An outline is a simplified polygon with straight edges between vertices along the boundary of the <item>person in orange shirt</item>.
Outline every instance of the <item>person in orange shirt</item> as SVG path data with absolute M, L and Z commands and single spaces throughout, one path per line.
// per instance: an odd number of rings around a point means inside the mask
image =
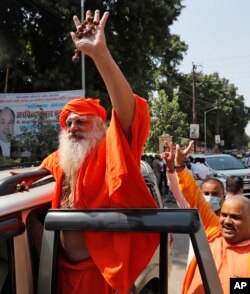
M 52 201 L 52 208 L 157 208 L 157 205 L 150 193 L 140 173 L 140 160 L 144 145 L 148 136 L 150 119 L 148 106 L 146 100 L 134 94 L 130 86 L 109 52 L 105 38 L 104 29 L 109 13 L 105 12 L 101 19 L 99 10 L 96 10 L 92 21 L 95 25 L 94 29 L 88 34 L 79 39 L 77 33 L 71 33 L 72 39 L 78 50 L 92 58 L 107 88 L 113 108 L 111 121 L 108 128 L 106 122 L 107 113 L 98 99 L 82 98 L 73 100 L 66 104 L 60 114 L 59 120 L 61 128 L 59 149 L 44 159 L 40 167 L 49 170 L 56 180 L 55 194 Z M 159 234 L 135 233 L 76 232 L 61 232 L 61 251 L 59 262 L 58 293 L 75 294 L 82 293 L 101 294 L 118 292 L 120 294 L 128 294 L 133 283 L 149 262 L 159 243 Z M 77 29 L 82 25 L 75 15 L 74 20 Z M 91 11 L 86 11 L 86 20 L 91 17 Z
M 188 202 L 190 208 L 198 208 L 207 236 L 224 293 L 230 294 L 230 278 L 241 277 L 250 277 L 250 200 L 243 196 L 236 196 L 228 198 L 223 202 L 219 218 L 216 216 L 208 202 L 204 199 L 202 191 L 190 172 L 183 164 L 184 159 L 191 150 L 193 142 L 192 140 L 186 149 L 180 150 L 179 144 L 176 146 L 175 169 L 177 172 L 180 190 Z M 182 293 L 193 293 L 198 294 L 205 293 L 195 257 L 187 269 L 184 280 Z

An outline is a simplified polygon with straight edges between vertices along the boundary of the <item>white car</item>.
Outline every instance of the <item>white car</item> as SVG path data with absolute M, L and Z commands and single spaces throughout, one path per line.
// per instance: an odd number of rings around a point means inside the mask
M 210 171 L 210 175 L 211 177 L 215 177 L 222 181 L 225 185 L 226 180 L 228 176 L 241 176 L 244 182 L 243 194 L 248 197 L 250 197 L 250 168 L 244 164 L 241 160 L 231 155 L 227 154 L 197 154 L 199 153 L 190 155 L 194 158 L 197 157 L 201 158 L 205 158 L 205 163 L 208 167 Z

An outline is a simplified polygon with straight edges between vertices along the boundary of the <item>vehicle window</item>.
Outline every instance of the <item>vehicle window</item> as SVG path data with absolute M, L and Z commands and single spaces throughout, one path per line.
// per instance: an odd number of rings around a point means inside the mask
M 13 264 L 12 259 L 14 255 L 13 252 L 13 245 L 12 240 L 0 240 L 0 293 L 2 294 L 6 294 L 15 293 L 13 280 L 14 282 L 14 269 L 12 266 Z
M 246 167 L 241 161 L 233 157 L 228 157 L 224 156 L 226 157 L 208 157 L 204 159 L 206 160 L 208 167 L 209 165 L 212 169 L 219 170 L 226 170 L 241 169 L 245 169 Z
M 151 194 L 156 202 L 158 206 L 159 207 L 163 207 L 162 200 L 161 201 L 161 196 L 156 183 L 152 181 L 149 177 L 144 177 L 144 179 Z
M 31 256 L 31 260 L 33 272 L 33 280 L 35 291 L 36 294 L 37 286 L 38 273 L 40 258 L 40 254 L 42 238 L 44 221 L 47 212 L 50 207 L 51 206 L 47 206 L 35 210 L 30 213 L 27 218 L 26 223 L 26 228 L 28 236 L 30 250 Z

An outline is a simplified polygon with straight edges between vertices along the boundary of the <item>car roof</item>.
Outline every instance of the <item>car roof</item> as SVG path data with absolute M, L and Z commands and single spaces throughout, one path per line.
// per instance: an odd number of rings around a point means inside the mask
M 31 167 L 15 168 L 8 169 L 2 170 L 0 170 L 0 180 L 6 177 L 11 176 L 11 172 L 14 172 L 21 173 L 33 171 L 36 168 L 33 166 Z
M 190 156 L 194 158 L 199 157 L 205 157 L 203 158 L 208 157 L 235 157 L 233 156 L 228 154 L 218 153 L 205 153 L 201 154 L 201 153 L 199 154 L 195 153 L 197 154 L 190 154 Z

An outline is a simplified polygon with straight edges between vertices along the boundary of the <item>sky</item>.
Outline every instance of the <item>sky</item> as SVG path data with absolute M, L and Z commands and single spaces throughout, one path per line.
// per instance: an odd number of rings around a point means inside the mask
M 181 39 L 189 46 L 189 48 L 180 67 L 180 71 L 186 73 L 191 73 L 193 62 L 197 67 L 197 71 L 202 71 L 206 74 L 217 72 L 221 78 L 227 79 L 238 88 L 237 94 L 245 96 L 245 105 L 250 107 L 250 0 L 184 0 L 182 4 L 186 6 L 182 10 L 181 14 L 171 28 L 171 32 L 180 35 Z M 245 130 L 250 137 L 250 122 Z

